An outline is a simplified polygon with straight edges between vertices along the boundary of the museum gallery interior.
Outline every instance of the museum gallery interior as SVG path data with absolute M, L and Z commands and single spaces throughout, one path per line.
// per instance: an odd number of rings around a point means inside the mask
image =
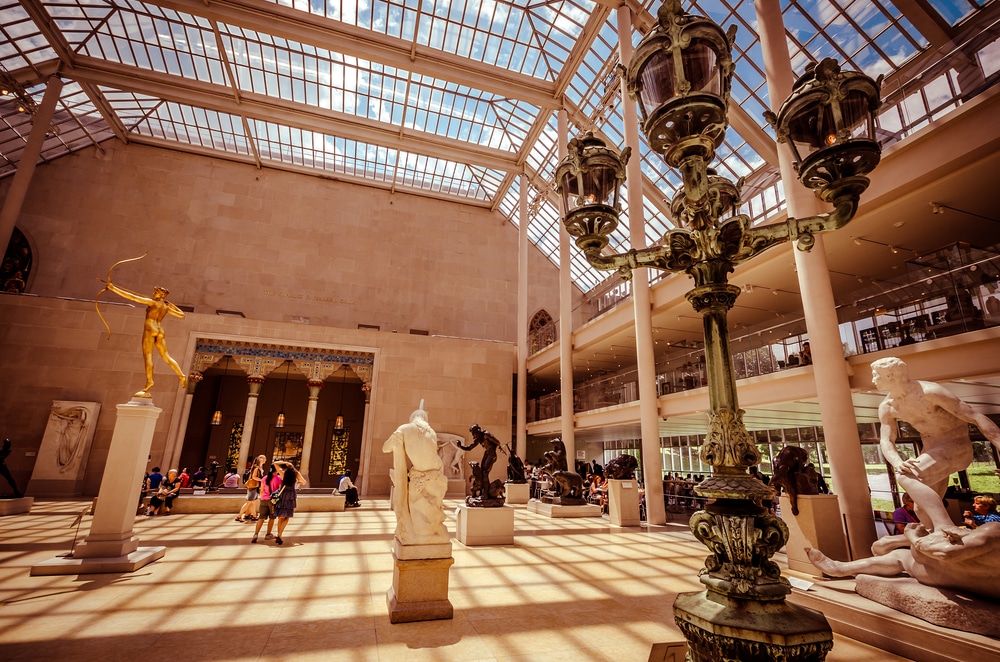
M 690 660 L 1000 660 L 1000 633 L 964 622 L 999 622 L 995 598 L 976 598 L 963 616 L 937 616 L 864 593 L 861 580 L 817 569 L 804 544 L 845 563 L 883 557 L 910 477 L 884 450 L 889 431 L 902 459 L 920 456 L 939 438 L 921 437 L 922 421 L 884 418 L 888 389 L 873 384 L 872 362 L 896 356 L 915 380 L 938 384 L 956 397 L 970 436 L 961 470 L 939 477 L 948 517 L 961 526 L 976 496 L 999 496 L 1000 342 L 1000 3 L 988 0 L 552 0 L 314 0 L 20 0 L 3 4 L 0 61 L 0 368 L 0 460 L 0 657 L 12 660 L 84 660 L 169 654 L 191 659 L 498 660 L 561 659 Z M 508 456 L 551 467 L 555 448 L 579 474 L 631 455 L 638 472 L 611 489 L 611 505 L 577 513 L 506 486 L 504 538 L 471 539 L 470 494 L 491 489 L 477 477 L 485 446 L 462 452 L 476 424 L 501 443 L 489 479 L 508 480 Z M 247 490 L 216 488 L 259 456 L 296 465 L 306 480 L 282 543 L 250 541 L 253 526 L 234 522 Z M 425 478 L 418 456 L 389 443 L 421 409 L 436 436 L 447 552 L 413 556 L 400 513 Z M 144 474 L 154 469 L 206 470 L 209 488 L 182 490 L 171 517 L 135 516 Z M 796 516 L 747 470 L 781 475 L 789 446 L 833 494 L 800 493 Z M 414 568 L 433 559 L 447 613 L 401 615 Z M 362 506 L 347 509 L 336 490 L 349 470 Z M 638 488 L 635 521 L 615 510 Z M 919 590 L 933 588 L 904 562 Z

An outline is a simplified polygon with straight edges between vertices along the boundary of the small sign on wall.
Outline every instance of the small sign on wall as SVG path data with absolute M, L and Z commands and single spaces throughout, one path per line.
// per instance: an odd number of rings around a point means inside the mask
M 586 458 L 586 454 L 584 450 L 577 450 L 576 453 L 576 459 L 581 460 L 585 460 Z

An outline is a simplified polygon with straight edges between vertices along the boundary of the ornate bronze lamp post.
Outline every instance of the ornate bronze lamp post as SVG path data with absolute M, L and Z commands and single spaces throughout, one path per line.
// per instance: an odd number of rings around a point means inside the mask
M 823 660 L 833 644 L 830 629 L 822 615 L 784 602 L 790 586 L 770 557 L 788 541 L 787 527 L 758 504 L 773 492 L 747 472 L 761 457 L 743 422 L 738 403 L 726 318 L 741 290 L 727 281 L 735 266 L 776 245 L 795 239 L 798 249 L 808 251 L 814 245 L 814 233 L 834 230 L 851 221 L 869 181 L 866 176 L 880 161 L 880 145 L 873 138 L 880 83 L 860 73 L 845 72 L 830 58 L 808 68 L 776 115 L 767 113 L 780 141 L 792 144 L 800 181 L 834 206 L 831 213 L 753 228 L 747 215 L 737 214 L 742 180 L 735 183 L 715 173 L 709 166 L 728 126 L 727 110 L 733 66 L 731 55 L 735 27 L 726 32 L 709 19 L 684 13 L 678 0 L 665 0 L 658 13 L 658 23 L 637 46 L 626 73 L 628 93 L 639 105 L 642 129 L 651 148 L 682 174 L 683 185 L 670 204 L 675 225 L 657 245 L 614 255 L 603 252 L 618 221 L 618 186 L 624 180 L 628 149 L 621 155 L 589 133 L 570 142 L 567 156 L 556 169 L 556 181 L 564 203 L 564 225 L 594 268 L 619 271 L 626 279 L 634 268 L 645 267 L 690 274 L 696 285 L 685 296 L 703 318 L 710 407 L 708 431 L 699 458 L 713 467 L 713 474 L 696 488 L 696 493 L 712 501 L 691 519 L 692 532 L 711 550 L 699 577 L 707 590 L 677 597 L 674 616 L 689 642 L 689 661 L 702 662 L 725 660 Z

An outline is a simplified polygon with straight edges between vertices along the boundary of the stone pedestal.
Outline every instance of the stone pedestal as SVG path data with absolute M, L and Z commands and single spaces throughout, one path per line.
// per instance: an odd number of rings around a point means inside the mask
M 617 526 L 640 526 L 641 522 L 640 513 L 640 500 L 637 480 L 608 480 L 609 512 L 611 523 Z
M 783 660 L 801 662 L 822 662 L 833 646 L 832 631 L 821 613 L 781 601 L 773 602 L 732 600 L 712 591 L 678 594 L 674 604 L 675 621 L 688 642 L 689 652 L 688 662 L 717 662 L 721 660 L 761 661 L 768 660 Z
M 153 405 L 151 399 L 134 397 L 129 403 L 116 406 L 118 413 L 92 524 L 88 535 L 74 550 L 72 558 L 58 558 L 33 566 L 31 575 L 119 572 L 135 570 L 163 556 L 165 547 L 139 548 L 139 538 L 133 535 L 133 526 L 143 474 L 146 466 L 156 422 L 161 410 Z
M 448 498 L 459 498 L 467 496 L 467 483 L 465 479 L 460 478 L 448 477 L 448 487 L 445 496 Z
M 0 499 L 0 516 L 21 514 L 30 512 L 34 498 L 32 497 L 19 497 L 21 498 L 4 499 Z
M 850 561 L 837 495 L 798 495 L 799 516 L 792 515 L 791 504 L 788 496 L 783 494 L 780 498 L 781 515 L 789 530 L 789 536 L 786 548 L 789 570 L 815 575 L 816 570 L 805 554 L 804 547 L 810 546 L 821 551 L 830 558 L 840 561 Z
M 530 485 L 527 483 L 508 483 L 504 485 L 505 491 L 505 499 L 507 504 L 527 504 L 529 500 L 530 490 Z
M 482 508 L 470 507 L 463 504 L 458 506 L 456 514 L 456 536 L 459 541 L 467 546 L 484 545 L 497 545 L 514 544 L 514 510 L 510 505 L 497 508 Z
M 394 538 L 393 550 L 394 566 L 392 586 L 387 592 L 387 604 L 391 623 L 397 623 L 449 619 L 453 617 L 454 609 L 448 597 L 449 570 L 454 561 L 451 555 L 451 543 L 427 545 L 404 545 Z
M 593 504 L 579 505 L 565 505 L 546 503 L 536 500 L 530 500 L 527 505 L 527 511 L 552 518 L 602 517 L 601 507 Z
M 856 577 L 856 590 L 857 594 L 880 604 L 938 625 L 966 632 L 972 632 L 1000 639 L 1000 606 L 987 600 L 949 589 L 924 585 L 910 577 L 887 578 L 861 574 Z

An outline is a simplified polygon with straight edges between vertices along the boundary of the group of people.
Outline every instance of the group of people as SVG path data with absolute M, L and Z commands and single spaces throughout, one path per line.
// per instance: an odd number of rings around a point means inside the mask
M 694 487 L 705 479 L 701 474 L 695 476 L 690 473 L 683 477 L 679 473 L 669 472 L 664 475 L 663 482 L 663 489 L 667 510 L 681 510 L 689 508 L 697 508 L 699 504 L 699 498 L 694 492 Z
M 267 521 L 265 540 L 274 540 L 276 544 L 282 545 L 284 541 L 282 536 L 289 520 L 293 515 L 297 505 L 296 486 L 307 483 L 305 477 L 289 462 L 277 459 L 268 465 L 266 455 L 259 455 L 253 461 L 244 484 L 247 490 L 247 498 L 235 519 L 238 522 L 257 522 L 250 543 L 257 543 L 260 531 L 265 521 Z M 273 530 L 277 520 L 277 533 Z
M 213 476 L 202 466 L 193 474 L 189 474 L 186 467 L 181 470 L 169 469 L 165 477 L 161 472 L 161 468 L 157 466 L 144 474 L 138 505 L 140 512 L 145 508 L 146 516 L 154 516 L 158 514 L 169 515 L 174 502 L 178 497 L 181 489 L 189 487 L 196 489 L 206 489 L 208 483 Z M 150 497 L 148 506 L 144 506 L 144 499 L 146 495 Z

